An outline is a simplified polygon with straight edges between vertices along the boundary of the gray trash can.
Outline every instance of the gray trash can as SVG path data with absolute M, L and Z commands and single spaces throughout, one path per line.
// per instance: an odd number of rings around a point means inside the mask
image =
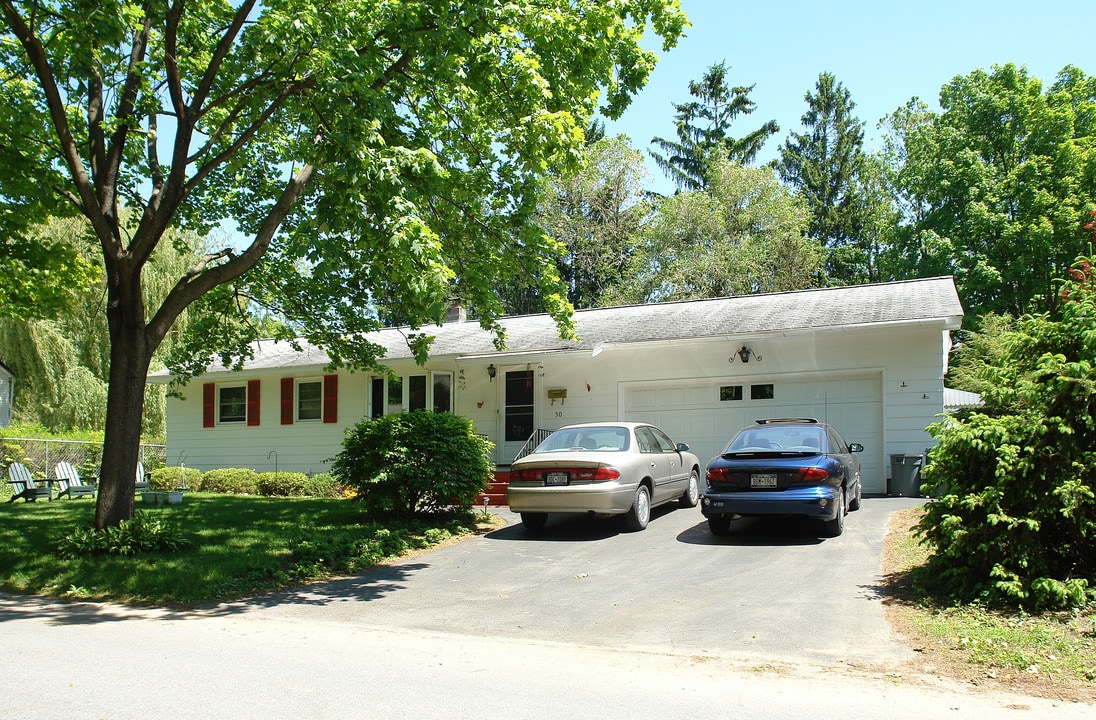
M 923 458 L 920 454 L 891 454 L 891 473 L 890 494 L 905 497 L 920 497 L 920 470 Z

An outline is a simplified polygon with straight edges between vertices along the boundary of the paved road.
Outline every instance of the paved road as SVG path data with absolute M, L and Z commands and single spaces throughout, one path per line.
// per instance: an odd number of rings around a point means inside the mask
M 531 536 L 515 525 L 354 578 L 194 612 L 142 610 L 92 603 L 60 603 L 34 598 L 0 596 L 0 657 L 6 672 L 0 718 L 145 720 L 149 718 L 366 718 L 563 720 L 594 717 L 663 720 L 734 717 L 738 720 L 937 718 L 976 720 L 1092 717 L 1096 708 L 1005 696 L 986 696 L 895 671 L 910 653 L 889 634 L 878 599 L 879 554 L 888 513 L 915 501 L 878 498 L 850 517 L 844 537 L 822 541 L 804 527 L 782 523 L 745 524 L 729 538 L 710 537 L 696 510 L 661 510 L 644 533 L 624 534 L 612 522 L 568 521 L 550 524 L 545 535 Z

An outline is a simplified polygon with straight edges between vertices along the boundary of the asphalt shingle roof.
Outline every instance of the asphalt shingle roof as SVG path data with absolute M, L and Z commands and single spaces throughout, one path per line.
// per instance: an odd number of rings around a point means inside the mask
M 953 280 L 949 276 L 918 280 L 699 300 L 579 310 L 573 316 L 579 340 L 560 340 L 554 321 L 547 315 L 510 316 L 499 320 L 506 332 L 507 353 L 528 353 L 594 349 L 599 344 L 624 344 L 796 331 L 824 330 L 828 328 L 943 321 L 948 328 L 957 329 L 964 313 Z M 472 320 L 429 327 L 420 330 L 436 338 L 430 350 L 433 357 L 485 355 L 496 354 L 492 335 Z M 286 342 L 259 341 L 254 359 L 244 365 L 248 370 L 326 365 L 329 360 L 325 352 L 301 340 L 302 352 L 297 352 Z M 406 328 L 389 328 L 370 334 L 369 339 L 386 348 L 386 359 L 412 358 L 405 339 Z M 222 372 L 226 369 L 218 364 L 210 368 L 209 372 Z

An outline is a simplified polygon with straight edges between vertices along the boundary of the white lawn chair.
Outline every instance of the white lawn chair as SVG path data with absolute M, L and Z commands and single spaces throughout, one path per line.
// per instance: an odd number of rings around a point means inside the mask
M 150 482 L 146 477 L 146 471 L 143 462 L 138 462 L 136 467 L 135 492 L 146 491 L 150 490 Z
M 9 477 L 8 482 L 12 485 L 13 493 L 9 503 L 21 498 L 28 502 L 41 498 L 51 499 L 51 489 L 48 484 L 42 487 L 36 484 L 28 468 L 20 462 L 14 462 L 9 465 L 8 472 Z
M 59 487 L 58 499 L 66 495 L 71 498 L 86 496 L 94 497 L 96 491 L 95 478 L 88 478 L 93 482 L 87 483 L 82 480 L 79 473 L 71 463 L 65 461 L 55 464 L 55 477 Z

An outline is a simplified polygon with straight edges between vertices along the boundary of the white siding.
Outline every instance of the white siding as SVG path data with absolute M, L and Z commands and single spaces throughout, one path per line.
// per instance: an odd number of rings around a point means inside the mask
M 408 361 L 392 362 L 392 370 L 401 376 L 433 371 L 454 372 L 454 412 L 472 419 L 477 429 L 497 444 L 496 462 L 508 465 L 521 443 L 503 443 L 504 371 L 527 368 L 533 371 L 535 428 L 554 429 L 569 423 L 637 418 L 631 410 L 646 407 L 675 426 L 666 428 L 675 440 L 689 443 L 706 462 L 745 420 L 795 413 L 834 420 L 849 441 L 865 444 L 865 486 L 876 493 L 884 489 L 891 453 L 922 453 L 932 442 L 925 429 L 943 410 L 943 377 L 946 359 L 946 332 L 941 321 L 881 328 L 844 328 L 717 339 L 664 341 L 606 346 L 601 352 L 577 351 L 432 359 L 425 369 Z M 339 372 L 339 422 L 280 425 L 279 378 L 319 376 L 319 368 L 295 368 L 291 371 L 209 375 L 190 384 L 184 400 L 168 400 L 168 463 L 174 465 L 185 456 L 187 466 L 205 470 L 217 467 L 245 467 L 272 471 L 276 451 L 279 469 L 317 472 L 329 469 L 329 460 L 340 451 L 344 431 L 369 413 L 370 374 Z M 260 426 L 202 427 L 202 382 L 221 380 L 236 382 L 261 379 Z M 750 384 L 770 383 L 784 388 L 774 401 L 743 401 L 739 411 L 718 400 L 719 385 L 742 384 L 748 399 Z M 758 355 L 744 365 L 735 353 L 744 343 Z M 566 399 L 549 400 L 548 390 L 566 390 Z M 724 412 L 726 422 L 713 423 L 715 412 Z M 486 369 L 492 363 L 498 372 L 492 380 Z
M 167 463 L 175 467 L 182 459 L 186 466 L 203 471 L 225 467 L 251 468 L 261 472 L 274 470 L 276 461 L 278 470 L 314 473 L 327 471 L 330 466 L 329 460 L 339 452 L 345 429 L 353 425 L 367 413 L 368 374 L 339 372 L 337 423 L 297 422 L 290 425 L 281 425 L 280 382 L 282 377 L 319 377 L 318 371 L 259 376 L 243 373 L 200 377 L 187 387 L 182 400 L 169 397 L 167 401 Z M 203 427 L 202 385 L 207 382 L 242 383 L 256 379 L 260 380 L 260 405 L 259 426 L 249 426 L 245 423 L 219 424 L 209 428 Z

